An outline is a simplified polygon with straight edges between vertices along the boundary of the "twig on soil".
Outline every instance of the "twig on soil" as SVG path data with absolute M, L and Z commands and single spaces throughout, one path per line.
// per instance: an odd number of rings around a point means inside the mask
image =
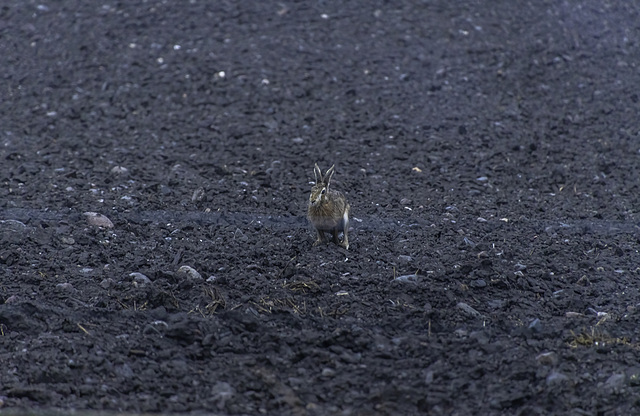
M 295 256 L 289 260 L 283 269 L 279 273 L 277 278 L 280 279 L 284 274 L 284 273 L 289 265 L 298 257 L 296 256 Z
M 306 304 L 303 300 L 302 305 L 297 304 L 294 298 L 289 297 L 281 299 L 270 299 L 263 297 L 259 299 L 259 303 L 253 301 L 249 303 L 255 305 L 259 312 L 271 314 L 274 308 L 279 309 L 289 309 L 295 314 L 301 315 L 305 315 L 306 311 Z
M 124 310 L 125 308 L 126 310 L 131 309 L 135 311 L 141 311 L 146 310 L 147 304 L 148 306 L 148 301 L 146 301 L 140 305 L 137 305 L 136 301 L 134 299 L 133 303 L 133 307 L 129 306 L 117 298 L 116 300 Z
M 87 335 L 91 335 L 88 330 L 83 327 L 80 323 L 77 323 L 77 326 Z
M 320 288 L 318 284 L 314 281 L 297 281 L 295 282 L 291 282 L 283 284 L 283 288 L 289 289 L 294 292 L 300 291 L 305 295 L 307 291 L 314 292 L 318 291 Z
M 213 315 L 220 306 L 224 310 L 226 307 L 226 301 L 216 288 L 211 287 L 207 286 L 204 290 L 205 295 L 211 298 L 211 302 L 208 303 L 205 307 L 209 315 Z
M 332 311 L 327 314 L 328 316 L 332 316 L 335 318 L 337 318 L 346 314 L 349 310 L 350 309 L 346 306 L 343 305 L 339 306 Z

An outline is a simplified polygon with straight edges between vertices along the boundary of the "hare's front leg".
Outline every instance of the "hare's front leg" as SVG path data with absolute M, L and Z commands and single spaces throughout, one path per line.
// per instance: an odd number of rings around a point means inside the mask
M 326 237 L 324 231 L 319 230 L 321 229 L 316 228 L 317 237 L 315 243 L 314 241 L 313 246 L 316 246 L 322 243 L 326 242 Z
M 348 212 L 345 212 L 343 216 L 342 226 L 343 228 L 343 240 L 341 245 L 346 249 L 348 250 L 349 246 L 348 235 L 349 223 Z M 336 240 L 337 238 L 337 230 L 336 232 Z
M 339 245 L 339 240 L 338 235 L 340 230 L 339 228 L 335 228 L 332 230 L 333 242 L 334 244 Z

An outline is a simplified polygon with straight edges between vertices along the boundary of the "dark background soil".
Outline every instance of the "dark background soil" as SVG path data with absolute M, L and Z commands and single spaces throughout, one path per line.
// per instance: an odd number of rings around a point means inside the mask
M 181 1 L 111 2 L 7 0 L 0 7 L 0 404 L 5 412 L 23 408 L 292 415 L 430 414 L 435 415 L 640 415 L 639 259 L 640 6 L 630 1 L 433 1 L 271 2 Z M 348 195 L 353 215 L 349 252 L 332 244 L 316 247 L 304 214 L 315 161 L 324 169 L 335 163 L 334 187 Z M 114 226 L 93 225 L 86 212 L 102 213 Z

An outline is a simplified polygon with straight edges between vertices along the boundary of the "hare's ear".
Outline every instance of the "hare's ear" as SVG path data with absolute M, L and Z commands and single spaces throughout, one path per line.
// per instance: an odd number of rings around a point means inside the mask
M 323 177 L 321 171 L 319 167 L 316 162 L 314 169 L 315 182 L 317 185 L 320 179 L 321 181 Z
M 332 166 L 332 167 L 327 170 L 323 178 L 323 182 L 328 186 L 332 176 L 334 173 L 334 169 L 335 165 Z

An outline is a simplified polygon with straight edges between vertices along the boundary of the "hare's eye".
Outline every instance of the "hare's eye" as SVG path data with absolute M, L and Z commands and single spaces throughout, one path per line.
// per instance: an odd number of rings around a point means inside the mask
M 321 191 L 321 194 L 325 194 L 326 190 L 324 187 Z

